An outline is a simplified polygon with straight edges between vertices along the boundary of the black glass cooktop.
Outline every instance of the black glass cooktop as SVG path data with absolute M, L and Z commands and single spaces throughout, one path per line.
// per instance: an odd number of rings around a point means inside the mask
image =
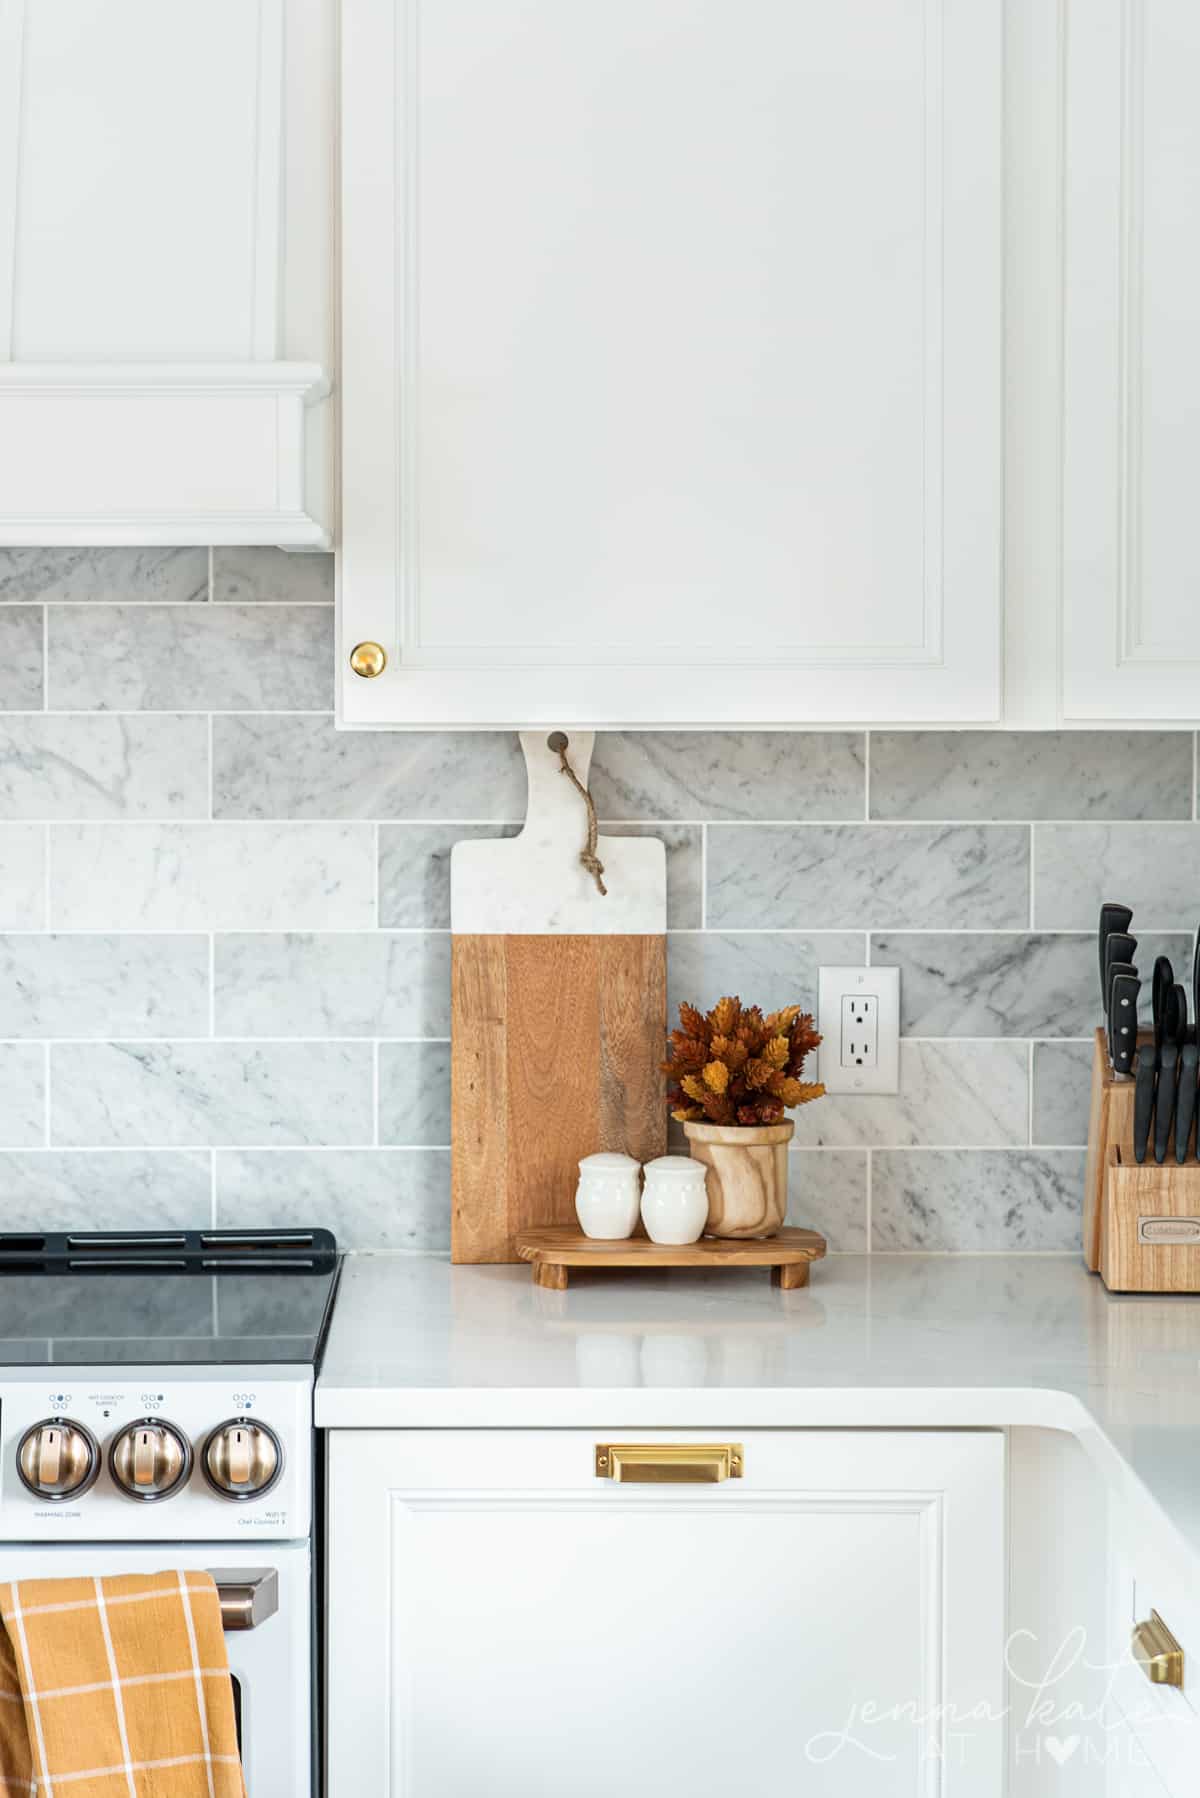
M 338 1279 L 339 1259 L 333 1235 L 321 1229 L 276 1232 L 0 1233 L 0 1365 L 296 1363 L 317 1364 Z

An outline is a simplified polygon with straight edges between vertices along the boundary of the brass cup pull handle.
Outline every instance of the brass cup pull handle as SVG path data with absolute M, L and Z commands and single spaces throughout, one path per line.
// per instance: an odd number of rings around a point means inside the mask
M 1184 1651 L 1158 1613 L 1152 1609 L 1150 1619 L 1136 1624 L 1132 1632 L 1131 1649 L 1133 1658 L 1141 1667 L 1152 1683 L 1182 1688 L 1184 1677 Z
M 595 1446 L 595 1476 L 623 1483 L 682 1484 L 721 1482 L 726 1479 L 743 1477 L 744 1457 L 742 1443 L 658 1444 L 626 1444 L 602 1443 Z

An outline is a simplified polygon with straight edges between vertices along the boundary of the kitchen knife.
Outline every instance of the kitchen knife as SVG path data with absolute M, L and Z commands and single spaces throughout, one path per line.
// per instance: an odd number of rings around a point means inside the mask
M 1155 1161 L 1161 1165 L 1165 1160 L 1174 1128 L 1177 1096 L 1180 1051 L 1186 1030 L 1187 1012 L 1186 990 L 1176 982 L 1168 996 L 1164 1040 L 1159 1066 L 1155 1097 Z
M 1101 905 L 1098 936 L 1099 965 L 1102 1005 L 1107 1006 L 1108 992 L 1105 947 L 1108 936 L 1115 932 L 1127 932 L 1133 915 L 1130 907 L 1110 902 Z
M 1113 932 L 1108 936 L 1105 946 L 1105 989 L 1106 995 L 1111 985 L 1111 968 L 1113 964 L 1134 964 L 1136 955 L 1137 939 L 1125 932 Z
M 1176 1160 L 1183 1163 L 1187 1158 L 1197 1111 L 1197 1083 L 1200 1078 L 1200 932 L 1198 930 L 1194 947 L 1192 978 L 1192 1026 L 1188 1033 L 1190 1040 L 1181 1047 L 1177 1099 L 1175 1141 Z
M 1180 1051 L 1175 1138 L 1176 1160 L 1181 1163 L 1187 1159 L 1196 1110 L 1197 1080 L 1200 1069 L 1200 1045 L 1193 1041 L 1183 1045 Z
M 1109 1042 L 1109 1054 L 1115 1065 L 1116 1049 L 1112 1025 L 1112 989 L 1115 978 L 1119 975 L 1138 979 L 1138 970 L 1134 965 L 1126 963 L 1111 963 L 1108 970 L 1105 1005 L 1105 1015 L 1108 1026 Z
M 1125 1076 L 1130 1074 L 1136 1045 L 1137 1025 L 1137 1008 L 1141 982 L 1135 973 L 1114 972 L 1109 1011 L 1109 1033 L 1114 1071 Z

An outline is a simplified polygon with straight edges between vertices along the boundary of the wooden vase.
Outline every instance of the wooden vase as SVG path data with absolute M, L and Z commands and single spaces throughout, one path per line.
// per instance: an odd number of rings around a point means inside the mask
M 765 1239 L 774 1236 L 784 1224 L 787 1207 L 787 1146 L 794 1132 L 794 1123 L 787 1121 L 778 1124 L 747 1127 L 688 1122 L 683 1125 L 693 1158 L 705 1163 L 709 1211 L 705 1235 L 722 1238 Z

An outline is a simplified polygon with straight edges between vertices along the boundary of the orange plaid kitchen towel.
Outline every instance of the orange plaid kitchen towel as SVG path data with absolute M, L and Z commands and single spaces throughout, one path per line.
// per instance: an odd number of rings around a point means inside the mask
M 66 1798 L 244 1798 L 232 1692 L 216 1587 L 209 1573 L 172 1571 L 149 1575 L 13 1581 L 0 1586 L 0 1793 Z

